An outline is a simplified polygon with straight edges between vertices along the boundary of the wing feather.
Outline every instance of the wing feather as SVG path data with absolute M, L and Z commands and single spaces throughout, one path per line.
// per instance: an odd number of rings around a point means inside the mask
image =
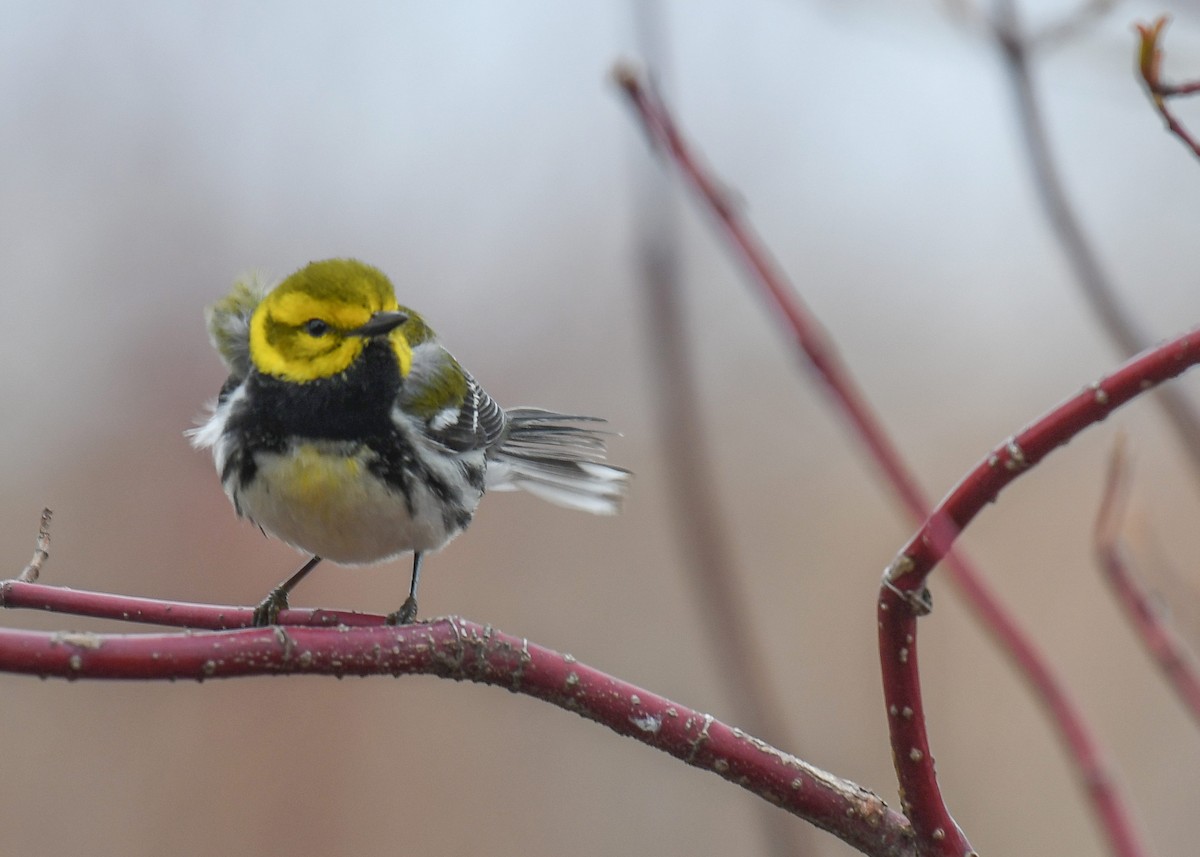
M 501 440 L 508 422 L 505 412 L 459 364 L 448 351 L 435 342 L 425 342 L 414 348 L 412 368 L 401 387 L 397 404 L 408 416 L 422 421 L 425 436 L 449 451 L 459 453 L 490 448 Z

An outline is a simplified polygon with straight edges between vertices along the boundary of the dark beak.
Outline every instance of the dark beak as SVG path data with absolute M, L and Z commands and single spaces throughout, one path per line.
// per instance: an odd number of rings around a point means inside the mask
M 394 311 L 382 311 L 374 314 L 368 322 L 358 328 L 350 330 L 349 334 L 369 338 L 385 335 L 406 322 L 410 316 L 402 312 Z

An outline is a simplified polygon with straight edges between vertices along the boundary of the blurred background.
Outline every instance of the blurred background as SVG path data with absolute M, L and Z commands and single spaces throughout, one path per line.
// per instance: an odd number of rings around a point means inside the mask
M 620 432 L 611 456 L 638 473 L 622 517 L 592 519 L 513 494 L 488 497 L 468 534 L 425 563 L 423 615 L 457 613 L 529 638 L 720 718 L 734 718 L 673 522 L 639 270 L 636 203 L 651 171 L 643 135 L 607 77 L 614 60 L 638 57 L 637 3 L 4 3 L 0 8 L 0 293 L 3 297 L 0 554 L 13 575 L 29 560 L 41 506 L 56 510 L 46 583 L 172 599 L 253 604 L 300 559 L 234 517 L 207 456 L 182 437 L 224 378 L 204 331 L 202 309 L 251 267 L 280 277 L 314 259 L 351 254 L 382 268 L 498 401 L 606 415 Z M 1121 361 L 1099 331 L 1035 200 L 1000 55 L 960 1 L 755 0 L 741 3 L 663 2 L 658 10 L 671 99 L 687 132 L 738 198 L 837 344 L 931 495 L 940 497 L 992 446 Z M 199 684 L 76 683 L 0 676 L 0 852 L 35 855 L 496 853 L 546 855 L 765 853 L 756 797 L 528 697 L 425 677 L 253 679 Z M 679 208 L 687 321 L 716 496 L 789 736 L 763 736 L 896 802 L 877 667 L 874 602 L 880 574 L 911 529 L 823 394 L 803 372 L 702 215 Z M 970 529 L 963 542 L 1094 720 L 1155 853 L 1187 853 L 1200 777 L 1200 737 L 1134 639 L 1092 561 L 1091 528 L 1115 434 L 1127 432 L 1135 464 L 1130 533 L 1139 567 L 1192 645 L 1200 643 L 1200 485 L 1155 406 L 1145 399 L 1085 434 L 1011 488 Z M 1200 23 L 1194 3 L 1126 3 L 1033 63 L 1063 179 L 1086 229 L 1138 322 L 1157 339 L 1200 322 L 1200 164 L 1162 128 L 1134 76 L 1131 23 L 1172 11 L 1166 70 L 1172 78 L 1200 77 Z M 933 745 L 952 810 L 981 853 L 1097 854 L 1104 849 L 1045 718 L 954 593 L 934 574 L 935 612 L 922 622 L 922 655 Z M 295 593 L 294 604 L 390 611 L 404 597 L 408 559 L 370 570 L 323 567 Z M 136 630 L 88 620 L 7 612 L 8 627 Z M 1025 4 L 1030 25 L 1056 20 L 1074 5 Z M 832 836 L 811 832 L 808 854 L 850 854 Z M 1178 109 L 1200 129 L 1200 103 Z M 1178 384 L 1197 400 L 1197 377 Z

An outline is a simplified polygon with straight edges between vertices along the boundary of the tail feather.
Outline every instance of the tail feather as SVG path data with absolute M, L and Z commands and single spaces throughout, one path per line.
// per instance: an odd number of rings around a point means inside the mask
M 617 512 L 631 475 L 628 471 L 605 462 L 606 438 L 613 433 L 573 424 L 582 422 L 603 423 L 599 418 L 562 414 L 531 408 L 518 408 L 507 411 L 509 421 L 504 440 L 491 453 L 487 474 L 489 490 L 524 490 L 557 505 L 598 514 L 613 514 Z
M 577 439 L 552 437 L 533 443 L 523 440 L 511 440 L 503 444 L 504 452 L 510 455 L 526 455 L 531 457 L 570 461 L 579 460 L 593 460 L 604 455 L 605 445 L 602 440 L 590 440 L 585 443 Z

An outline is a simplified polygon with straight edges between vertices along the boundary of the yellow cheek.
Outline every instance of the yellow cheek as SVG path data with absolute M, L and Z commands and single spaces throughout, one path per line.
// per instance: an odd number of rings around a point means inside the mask
M 287 361 L 291 380 L 303 381 L 334 376 L 346 370 L 361 353 L 364 346 L 364 341 L 355 337 L 345 338 L 336 348 L 323 353 L 305 354 L 299 359 Z
M 401 376 L 402 378 L 407 377 L 411 369 L 412 361 L 412 349 L 407 338 L 400 329 L 395 329 L 390 335 L 390 341 L 396 354 Z
M 252 318 L 250 336 L 250 354 L 255 367 L 262 373 L 289 381 L 304 382 L 333 376 L 346 370 L 362 351 L 365 343 L 357 337 L 347 337 L 330 350 L 324 340 L 310 337 L 299 331 L 269 342 L 266 332 L 266 315 L 260 308 Z

